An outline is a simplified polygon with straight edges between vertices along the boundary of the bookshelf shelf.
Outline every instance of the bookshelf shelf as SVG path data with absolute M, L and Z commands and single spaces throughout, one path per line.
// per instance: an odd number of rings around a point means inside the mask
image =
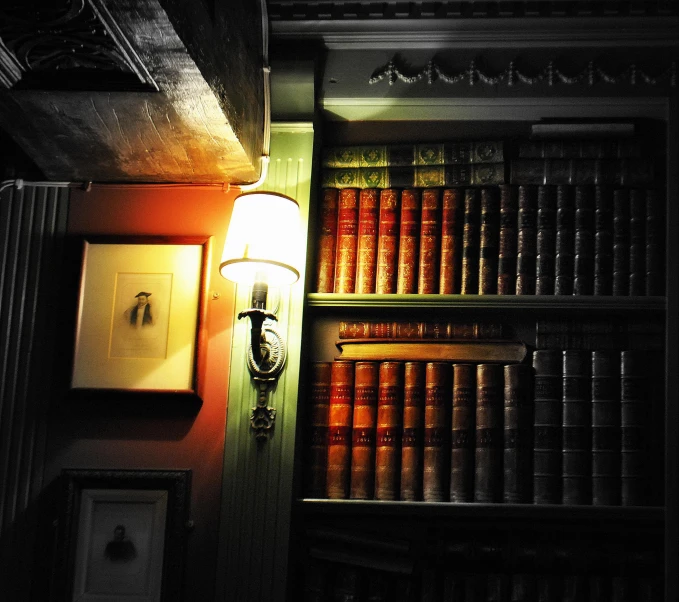
M 665 310 L 666 301 L 665 297 L 657 296 L 624 297 L 602 296 L 527 296 L 469 295 L 452 294 L 448 295 L 430 294 L 356 294 L 310 293 L 307 297 L 307 304 L 309 308 L 329 309 L 338 308 L 349 311 L 359 309 L 383 308 L 394 309 L 479 309 L 554 310 L 598 312 L 661 312 Z

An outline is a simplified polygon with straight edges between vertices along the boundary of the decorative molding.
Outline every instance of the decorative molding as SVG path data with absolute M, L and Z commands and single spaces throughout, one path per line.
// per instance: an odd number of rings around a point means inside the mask
M 533 85 L 546 82 L 549 87 L 558 84 L 584 84 L 592 86 L 598 83 L 616 84 L 621 83 L 632 85 L 644 84 L 649 85 L 659 85 L 666 82 L 673 88 L 677 86 L 677 62 L 673 61 L 662 73 L 652 76 L 632 63 L 616 74 L 606 71 L 593 60 L 590 60 L 585 68 L 572 75 L 566 73 L 551 59 L 544 68 L 532 74 L 521 71 L 516 65 L 516 59 L 511 61 L 504 71 L 493 73 L 486 72 L 477 66 L 478 59 L 472 59 L 467 68 L 453 73 L 447 72 L 432 58 L 422 70 L 409 75 L 405 69 L 397 64 L 397 59 L 393 59 L 385 65 L 376 69 L 367 82 L 374 84 L 386 79 L 391 86 L 399 80 L 409 85 L 423 80 L 430 85 L 438 80 L 447 84 L 455 84 L 467 82 L 470 87 L 478 83 L 489 85 L 505 84 L 512 87 L 518 84 Z
M 0 55 L 7 55 L 0 59 L 0 73 L 6 74 L 5 66 L 14 62 L 14 78 L 0 77 L 0 82 L 9 89 L 20 82 L 23 89 L 80 89 L 98 86 L 97 75 L 106 80 L 106 87 L 118 90 L 135 89 L 158 90 L 158 86 L 111 16 L 102 0 L 69 0 L 56 6 L 45 0 L 35 9 L 35 5 L 14 1 L 0 11 Z M 16 66 L 20 71 L 16 78 Z

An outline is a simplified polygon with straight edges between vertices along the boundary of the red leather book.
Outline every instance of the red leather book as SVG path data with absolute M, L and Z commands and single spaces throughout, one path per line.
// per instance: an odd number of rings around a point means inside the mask
M 335 188 L 327 188 L 323 190 L 319 215 L 319 233 L 317 241 L 316 272 L 316 291 L 320 293 L 332 293 L 334 289 L 335 259 L 337 236 L 337 219 L 339 190 Z
M 439 285 L 439 294 L 454 294 L 460 291 L 460 278 L 461 262 L 460 250 L 462 235 L 464 196 L 463 188 L 450 188 L 444 190 L 442 200 L 441 223 L 441 251 Z
M 355 292 L 361 294 L 375 293 L 376 264 L 379 217 L 379 191 L 375 189 L 364 189 L 360 191 L 359 200 L 358 231 L 356 277 Z
M 358 205 L 359 195 L 357 189 L 349 188 L 340 190 L 338 206 L 337 242 L 334 293 L 354 293 L 355 289 L 358 231 Z
M 388 338 L 411 339 L 499 339 L 504 337 L 504 330 L 501 323 L 487 322 L 439 322 L 419 321 L 415 322 L 397 321 L 343 321 L 339 323 L 339 339 Z
M 400 220 L 397 271 L 397 293 L 404 294 L 417 293 L 418 262 L 419 258 L 421 213 L 422 207 L 421 191 L 417 189 L 404 189 L 401 194 Z
M 518 187 L 509 185 L 500 185 L 500 218 L 498 252 L 498 272 L 497 295 L 514 295 L 516 290 L 516 268 L 518 207 L 517 200 Z
M 310 393 L 306 410 L 306 454 L 304 488 L 306 497 L 317 498 L 323 498 L 326 494 L 326 484 L 328 432 L 328 415 L 331 375 L 331 362 L 312 362 L 311 368 Z
M 388 294 L 396 292 L 399 233 L 400 207 L 399 192 L 395 189 L 382 189 L 380 195 L 376 280 L 376 294 Z
M 496 195 L 496 188 L 482 188 L 481 193 L 480 242 L 479 269 L 479 294 L 497 294 L 498 260 L 499 228 L 499 199 Z
M 405 362 L 404 367 L 404 388 L 402 445 L 401 464 L 400 499 L 406 501 L 417 501 L 422 499 L 423 441 L 424 413 L 425 364 L 421 362 Z
M 475 451 L 474 502 L 498 502 L 502 500 L 502 461 L 503 439 L 502 429 L 503 423 L 503 366 L 496 364 L 478 364 L 477 368 L 476 389 L 476 442 Z
M 375 444 L 378 378 L 379 366 L 378 362 L 356 362 L 355 369 L 352 438 L 351 457 L 351 472 L 350 499 L 373 499 L 374 493 Z
M 351 440 L 353 413 L 354 375 L 354 362 L 334 361 L 331 366 L 331 376 L 329 402 L 328 429 L 328 456 L 326 489 L 327 497 L 331 499 L 347 499 L 349 494 L 351 461 Z
M 474 461 L 476 394 L 476 367 L 471 364 L 453 364 L 452 410 L 451 470 L 450 489 L 450 502 L 473 502 L 474 488 Z
M 441 191 L 437 188 L 425 188 L 422 193 L 422 205 L 419 258 L 419 266 L 417 288 L 417 293 L 422 294 L 439 293 L 439 279 L 441 244 Z
M 377 423 L 377 431 L 375 481 L 375 500 L 398 500 L 400 492 L 400 470 L 404 381 L 404 367 L 403 362 L 387 361 L 380 363 L 379 371 Z
M 450 409 L 452 405 L 452 394 L 451 390 L 452 364 L 441 362 L 428 362 L 426 366 L 425 381 L 425 401 L 423 475 L 423 498 L 425 502 L 437 502 L 448 501 L 449 491 L 449 485 L 448 481 L 450 452 L 449 440 L 450 436 Z
M 464 208 L 461 281 L 461 294 L 478 294 L 478 281 L 480 226 L 480 197 L 478 189 L 474 188 L 465 189 Z

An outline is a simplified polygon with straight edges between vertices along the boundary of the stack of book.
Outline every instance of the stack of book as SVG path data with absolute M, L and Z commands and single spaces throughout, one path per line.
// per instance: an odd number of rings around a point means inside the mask
M 536 153 L 544 156 L 511 160 L 510 182 L 437 180 L 345 178 L 342 183 L 325 177 L 320 206 L 320 233 L 317 240 L 316 289 L 317 293 L 560 295 L 661 295 L 664 291 L 664 221 L 662 200 L 654 185 L 652 161 L 638 157 L 580 158 L 553 159 L 555 147 L 565 154 L 564 143 L 554 141 L 519 146 L 521 158 Z M 363 168 L 363 154 L 384 165 L 392 158 L 386 146 L 378 153 L 374 147 L 346 147 L 326 151 L 326 166 L 352 162 L 358 166 L 331 169 L 360 172 L 365 169 L 397 169 L 390 167 Z M 613 146 L 599 142 L 597 153 L 630 153 L 639 146 Z M 584 143 L 569 141 L 584 157 L 596 152 Z M 439 161 L 452 160 L 442 144 L 440 152 L 431 154 Z M 408 147 L 410 162 L 417 161 L 417 145 Z M 602 165 L 615 176 L 597 176 Z M 498 151 L 483 156 L 497 158 L 505 155 Z M 559 161 L 564 170 L 549 167 Z M 467 143 L 471 146 L 498 143 Z

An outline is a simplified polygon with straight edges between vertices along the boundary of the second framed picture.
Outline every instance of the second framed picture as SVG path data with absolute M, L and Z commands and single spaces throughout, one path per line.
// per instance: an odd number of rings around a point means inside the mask
M 186 393 L 200 396 L 200 367 L 204 351 L 203 323 L 211 238 L 173 237 L 93 237 L 83 240 L 82 261 L 71 388 L 75 392 L 101 391 L 163 393 Z

